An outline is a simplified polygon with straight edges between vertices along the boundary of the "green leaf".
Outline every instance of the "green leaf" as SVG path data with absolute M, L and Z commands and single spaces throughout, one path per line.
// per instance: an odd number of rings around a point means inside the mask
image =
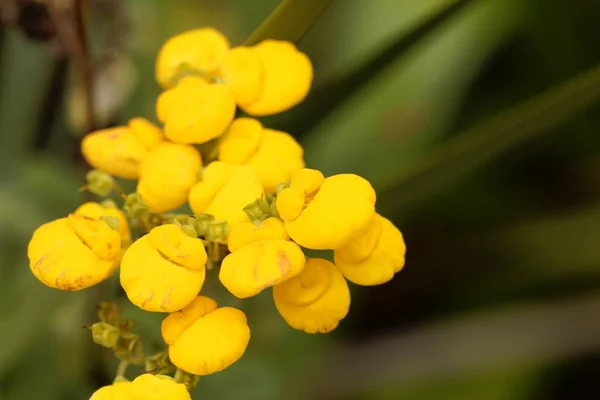
M 246 41 L 244 45 L 253 45 L 265 39 L 273 39 L 289 41 L 298 44 L 320 17 L 335 0 L 284 0 L 262 24 L 257 29 Z
M 361 89 L 386 70 L 386 68 L 420 42 L 442 24 L 450 19 L 475 0 L 456 0 L 444 5 L 423 20 L 416 23 L 408 32 L 404 31 L 396 38 L 377 52 L 372 58 L 368 59 L 353 71 L 328 85 L 312 92 L 309 96 L 297 109 L 294 117 L 285 122 L 285 127 L 297 134 L 309 131 L 334 110 L 341 103 Z
M 526 102 L 463 133 L 458 135 L 440 148 L 434 149 L 407 168 L 396 184 L 383 191 L 381 197 L 388 200 L 381 205 L 381 209 L 399 209 L 415 203 L 467 174 L 473 170 L 484 165 L 513 147 L 544 133 L 548 133 L 555 127 L 565 122 L 600 99 L 600 65 L 539 96 Z

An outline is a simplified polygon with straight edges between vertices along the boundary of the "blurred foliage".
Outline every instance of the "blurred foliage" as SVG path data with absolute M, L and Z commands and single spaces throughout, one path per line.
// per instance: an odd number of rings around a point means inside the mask
M 308 398 L 395 399 L 569 399 L 584 386 L 592 399 L 600 396 L 598 385 L 581 386 L 600 373 L 600 327 L 598 323 L 600 278 L 600 148 L 598 111 L 600 50 L 595 39 L 599 34 L 600 3 L 588 0 L 342 0 L 330 2 L 286 1 L 274 19 L 267 19 L 279 0 L 185 0 L 174 2 L 155 0 L 88 0 L 87 16 L 96 84 L 96 118 L 100 126 L 116 125 L 137 114 L 155 121 L 154 103 L 160 89 L 154 81 L 154 57 L 163 41 L 177 32 L 209 24 L 224 32 L 235 46 L 254 36 L 291 35 L 316 65 L 314 88 L 306 103 L 264 123 L 293 133 L 304 145 L 308 165 L 328 173 L 353 172 L 369 178 L 379 193 L 379 211 L 400 225 L 408 244 L 408 266 L 390 284 L 374 288 L 353 288 L 353 311 L 333 335 L 313 336 L 294 332 L 279 319 L 268 292 L 240 304 L 215 286 L 205 289 L 223 304 L 234 304 L 248 311 L 253 337 L 246 356 L 225 372 L 201 379 L 193 398 L 245 399 Z M 35 226 L 74 210 L 85 167 L 77 155 L 83 122 L 81 92 L 63 47 L 46 24 L 41 13 L 18 9 L 30 0 L 6 0 L 0 3 L 0 295 L 4 307 L 0 315 L 0 400 L 83 399 L 114 376 L 115 363 L 105 351 L 93 345 L 84 326 L 95 321 L 95 306 L 101 298 L 119 300 L 127 317 L 134 319 L 148 349 L 158 348 L 160 316 L 139 312 L 119 291 L 117 277 L 83 293 L 58 293 L 39 284 L 30 274 L 25 256 L 27 243 Z M 510 362 L 493 355 L 514 354 Z M 435 373 L 440 364 L 453 373 Z

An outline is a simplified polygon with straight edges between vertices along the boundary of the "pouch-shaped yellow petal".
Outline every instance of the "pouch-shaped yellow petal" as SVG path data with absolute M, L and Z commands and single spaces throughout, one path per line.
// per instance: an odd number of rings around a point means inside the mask
M 297 50 L 295 46 L 289 42 L 268 39 L 252 48 L 257 54 L 262 66 L 263 78 L 263 86 L 260 95 L 253 101 L 239 104 L 242 109 L 250 115 L 257 116 L 272 115 L 286 110 L 294 106 L 304 99 L 308 93 L 312 82 L 313 70 L 310 60 L 305 54 Z
M 256 101 L 262 93 L 264 89 L 264 75 L 263 66 L 260 55 L 254 48 L 241 46 L 234 48 L 227 53 L 220 68 L 220 74 L 227 85 L 231 87 L 237 104 L 250 104 Z
M 131 400 L 191 400 L 190 394 L 187 390 L 185 385 L 181 383 L 177 383 L 173 378 L 163 375 L 155 375 L 147 373 L 139 376 L 131 382 L 130 390 L 131 394 Z
M 138 183 L 137 192 L 147 204 L 150 211 L 157 213 L 173 210 L 185 204 L 191 189 L 197 181 L 197 176 L 202 164 L 200 153 L 192 146 L 164 142 L 153 149 L 141 167 L 140 172 L 140 179 Z
M 250 338 L 250 330 L 247 324 L 246 317 L 242 311 L 229 307 L 215 308 L 199 317 L 173 340 L 170 336 L 169 358 L 177 367 L 189 373 L 197 375 L 208 375 L 222 370 L 228 367 L 238 360 L 244 353 Z M 198 307 L 208 310 L 212 308 L 212 303 L 208 300 L 198 300 L 194 307 Z M 211 303 L 207 305 L 203 303 Z
M 290 180 L 293 174 L 304 167 L 302 147 L 288 133 L 263 128 L 259 121 L 251 118 L 237 118 L 230 126 L 219 147 L 219 160 L 235 164 L 245 164 L 250 166 L 258 172 L 265 191 L 269 193 L 275 193 L 279 184 Z
M 203 243 L 200 239 L 191 238 L 182 232 L 178 226 L 169 224 L 154 228 L 150 233 L 134 242 L 125 253 L 121 262 L 120 277 L 121 284 L 131 302 L 143 310 L 157 312 L 172 312 L 180 310 L 189 304 L 199 293 L 205 278 L 205 265 L 207 258 Z
M 96 284 L 108 278 L 114 270 L 116 261 L 121 251 L 121 239 L 118 233 L 112 229 L 102 221 L 89 218 L 73 213 L 69 218 L 62 218 L 45 224 L 36 229 L 28 245 L 28 256 L 32 273 L 45 285 L 62 290 L 73 291 L 81 290 Z
M 209 74 L 215 71 L 221 63 L 229 48 L 229 44 L 226 38 L 213 28 L 202 28 L 184 32 L 172 37 L 164 43 L 159 52 L 156 62 L 156 78 L 158 82 L 162 87 L 167 88 L 175 83 L 176 74 L 182 69 L 189 69 L 198 73 Z
M 379 214 L 375 213 L 372 218 L 370 223 L 360 230 L 355 233 L 351 239 L 343 246 L 335 250 L 336 256 L 350 262 L 359 262 L 364 260 L 372 254 L 380 239 L 383 225 L 383 219 Z
M 312 170 L 303 169 L 298 171 L 292 178 L 289 188 L 283 189 L 277 199 L 277 208 L 285 223 L 286 228 L 291 238 L 303 247 L 314 249 L 337 249 L 341 247 L 357 232 L 365 228 L 370 222 L 375 212 L 375 193 L 369 182 L 359 176 L 351 174 L 334 175 L 323 180 L 321 186 L 314 191 L 314 187 L 318 180 L 318 175 L 307 173 Z M 304 208 L 298 215 L 299 207 L 299 194 L 304 189 Z M 284 194 L 289 191 L 290 195 Z
M 95 202 L 87 202 L 78 207 L 75 213 L 81 215 L 94 219 L 100 219 L 103 217 L 113 217 L 118 221 L 119 227 L 119 233 L 121 237 L 123 251 L 131 242 L 131 235 L 127 219 L 121 210 L 112 206 L 100 204 Z
M 263 240 L 251 243 L 240 248 L 225 257 L 220 268 L 219 278 L 222 284 L 234 295 L 239 298 L 246 298 L 256 295 L 266 288 L 277 284 L 299 274 L 304 267 L 305 257 L 299 246 L 295 242 L 279 239 Z
M 197 296 L 194 300 L 180 311 L 172 313 L 163 320 L 161 326 L 161 332 L 163 339 L 167 345 L 173 344 L 182 333 L 193 324 L 196 320 L 213 311 L 217 308 L 217 304 L 213 299 L 203 296 Z
M 157 145 L 164 141 L 164 135 L 162 131 L 156 126 L 149 121 L 145 119 L 140 117 L 130 119 L 128 126 L 131 132 L 136 138 L 138 142 L 148 150 L 153 148 Z
M 114 384 L 102 387 L 92 394 L 89 400 L 133 400 L 131 396 L 132 394 L 132 382 L 116 382 Z
M 159 95 L 156 102 L 156 111 L 157 117 L 160 122 L 165 122 L 171 110 L 175 107 L 180 96 L 175 88 L 166 90 Z M 179 81 L 177 87 L 192 91 L 197 90 L 208 83 L 205 79 L 195 76 L 186 76 Z
M 234 166 L 220 161 L 216 161 L 207 166 L 203 175 L 203 180 L 197 183 L 190 192 L 189 201 L 191 209 L 197 214 L 205 213 L 213 215 L 215 219 L 227 221 L 230 227 L 242 222 L 249 222 L 249 218 L 242 208 L 264 195 L 259 176 L 255 170 L 247 166 Z
M 348 313 L 350 304 L 350 295 L 348 286 L 343 276 L 330 261 L 322 259 L 313 258 L 307 260 L 303 271 L 298 275 L 273 287 L 273 292 L 276 308 L 287 323 L 293 328 L 310 333 L 324 333 L 332 331 Z
M 232 253 L 243 246 L 257 241 L 278 239 L 285 240 L 289 240 L 289 237 L 281 220 L 273 217 L 270 217 L 261 222 L 258 226 L 251 222 L 241 223 L 234 226 L 231 229 L 228 236 L 228 248 Z
M 170 98 L 163 99 L 161 105 L 156 107 L 160 112 L 160 116 L 164 117 L 165 135 L 168 139 L 176 143 L 189 144 L 202 144 L 218 137 L 224 132 L 235 116 L 236 105 L 230 88 L 222 84 L 209 84 L 197 85 L 192 78 L 187 78 L 172 90 L 175 94 Z
M 349 249 L 354 246 L 360 247 L 365 244 L 360 242 L 353 243 L 351 240 L 344 248 L 334 252 L 335 264 L 344 276 L 350 281 L 359 285 L 369 286 L 382 284 L 392 279 L 395 273 L 399 272 L 404 267 L 406 248 L 401 232 L 386 218 L 376 215 L 380 222 L 380 234 L 372 252 L 368 256 L 357 261 L 356 255 L 360 253 L 359 249 L 352 251 Z

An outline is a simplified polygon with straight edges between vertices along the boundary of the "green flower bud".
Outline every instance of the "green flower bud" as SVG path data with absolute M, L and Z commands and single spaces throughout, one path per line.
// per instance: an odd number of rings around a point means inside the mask
M 109 195 L 113 190 L 115 186 L 115 182 L 112 176 L 104 172 L 97 170 L 91 170 L 86 174 L 87 187 L 86 187 L 88 191 L 101 197 L 105 197 Z
M 119 340 L 120 334 L 120 330 L 116 327 L 112 325 L 108 324 L 104 322 L 93 323 L 91 330 L 92 330 L 92 337 L 94 342 L 104 347 L 114 349 L 117 345 Z
M 140 195 L 136 193 L 132 193 L 127 196 L 125 201 L 124 210 L 129 217 L 133 219 L 134 218 L 139 218 L 148 213 L 148 207 L 144 200 L 142 199 Z

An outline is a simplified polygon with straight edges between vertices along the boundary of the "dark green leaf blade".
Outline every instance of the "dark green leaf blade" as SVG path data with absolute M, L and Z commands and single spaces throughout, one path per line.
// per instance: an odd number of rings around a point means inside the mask
M 407 169 L 398 183 L 381 193 L 381 198 L 387 200 L 381 203 L 381 210 L 400 210 L 421 200 L 438 190 L 491 161 L 511 148 L 545 132 L 567 121 L 572 117 L 600 100 L 600 65 L 538 96 L 461 134 L 457 135 L 446 144 L 434 150 Z
M 250 36 L 244 44 L 247 45 L 253 45 L 265 39 L 273 39 L 289 41 L 298 44 L 320 17 L 335 0 L 284 0 L 271 14 Z
M 398 37 L 353 71 L 328 85 L 313 91 L 303 103 L 297 107 L 293 117 L 282 122 L 282 126 L 276 126 L 285 131 L 293 131 L 296 135 L 300 135 L 310 130 L 334 110 L 340 104 L 374 79 L 390 65 L 437 28 L 445 22 L 449 20 L 468 5 L 476 0 L 456 0 L 449 3 L 428 17 L 423 21 L 419 21 L 408 33 L 404 32 Z

